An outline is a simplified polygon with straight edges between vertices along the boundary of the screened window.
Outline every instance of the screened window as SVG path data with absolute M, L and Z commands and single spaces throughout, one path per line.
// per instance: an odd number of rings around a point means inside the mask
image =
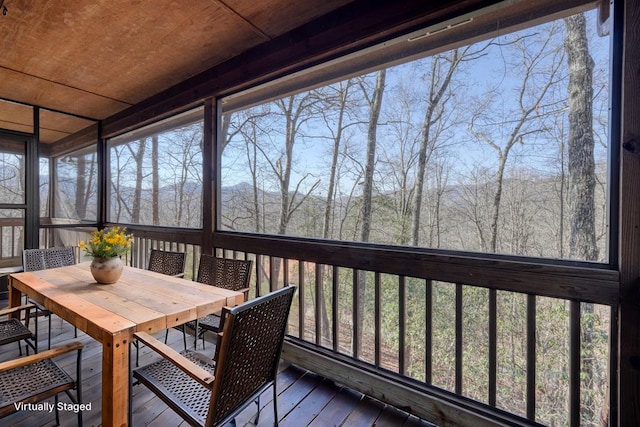
M 16 147 L 7 147 L 0 151 L 0 203 L 7 204 L 21 204 L 25 203 L 25 153 L 24 144 L 16 144 Z
M 202 228 L 202 174 L 203 112 L 201 108 L 171 118 L 164 121 L 109 140 L 110 185 L 109 192 L 109 221 L 136 224 L 192 228 Z
M 51 219 L 52 223 L 96 222 L 97 218 L 97 172 L 98 168 L 97 163 L 96 145 L 92 146 L 54 159 L 54 198 L 54 208 L 51 213 Z M 41 202 L 48 199 L 48 195 L 41 192 Z
M 454 48 L 415 55 L 415 46 L 405 38 L 407 59 L 388 66 L 337 81 L 238 105 L 233 97 L 222 100 L 221 165 L 221 229 L 228 230 L 489 253 L 607 262 L 608 258 L 608 208 L 607 179 L 610 39 L 596 32 L 596 11 L 589 11 Z

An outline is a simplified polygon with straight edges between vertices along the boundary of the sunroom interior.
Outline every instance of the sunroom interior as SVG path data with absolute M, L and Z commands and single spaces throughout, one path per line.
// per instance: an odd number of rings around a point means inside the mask
M 78 245 L 94 230 L 116 225 L 124 226 L 135 238 L 128 265 L 145 268 L 151 248 L 187 251 L 187 278 L 195 278 L 200 253 L 254 260 L 250 295 L 254 297 L 293 283 L 297 288 L 282 358 L 437 425 L 504 425 L 637 426 L 640 415 L 640 82 L 640 0 L 456 1 L 451 2 L 334 0 L 320 2 L 215 0 L 139 2 L 0 0 L 0 162 L 0 264 L 6 293 L 6 275 L 20 268 L 24 248 L 74 246 L 79 261 L 86 260 Z

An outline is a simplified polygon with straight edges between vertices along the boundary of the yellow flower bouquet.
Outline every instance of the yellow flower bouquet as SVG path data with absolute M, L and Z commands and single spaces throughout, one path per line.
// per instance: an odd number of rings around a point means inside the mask
M 131 248 L 133 238 L 131 234 L 126 234 L 126 228 L 117 227 L 106 228 L 102 230 L 98 230 L 91 233 L 91 237 L 86 243 L 83 241 L 79 243 L 80 248 L 84 250 L 87 255 L 96 258 L 104 258 L 102 259 L 117 257 L 128 253 Z

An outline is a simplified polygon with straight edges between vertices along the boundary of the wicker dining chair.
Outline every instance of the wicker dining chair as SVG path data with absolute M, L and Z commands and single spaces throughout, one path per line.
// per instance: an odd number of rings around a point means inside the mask
M 60 347 L 32 355 L 11 360 L 0 363 L 0 419 L 22 409 L 20 403 L 26 404 L 39 402 L 49 398 L 55 396 L 56 425 L 60 425 L 58 402 L 58 394 L 64 391 L 74 404 L 82 404 L 81 379 L 81 353 L 83 346 L 80 342 L 73 342 Z M 76 372 L 75 381 L 51 359 L 73 351 L 77 351 Z M 81 409 L 78 413 L 78 426 L 83 426 Z M 69 391 L 75 389 L 75 396 Z
M 159 397 L 188 423 L 195 426 L 221 426 L 234 419 L 236 415 L 253 401 L 257 403 L 256 425 L 260 414 L 259 396 L 271 386 L 273 391 L 274 421 L 278 424 L 276 383 L 279 361 L 295 287 L 289 286 L 229 309 L 225 308 L 222 314 L 222 332 L 218 334 L 215 357 L 211 360 L 196 352 L 185 352 L 181 354 L 144 332 L 134 334 L 135 338 L 143 342 L 164 358 L 144 367 L 133 370 L 133 377 Z M 131 418 L 129 425 L 134 425 Z
M 186 261 L 186 252 L 168 251 L 152 249 L 149 257 L 148 270 L 175 277 L 183 277 Z M 180 325 L 173 328 L 180 330 L 183 334 L 183 338 L 184 350 L 187 350 L 187 345 L 185 325 Z M 139 350 L 138 343 L 134 342 L 136 349 L 136 366 L 139 366 Z M 165 344 L 168 336 L 168 329 L 165 336 Z
M 203 254 L 200 260 L 197 281 L 219 287 L 239 292 L 243 292 L 245 301 L 248 301 L 249 288 L 249 284 L 252 268 L 252 261 L 217 257 L 205 254 Z M 221 320 L 220 313 L 216 313 L 207 315 L 188 325 L 196 330 L 196 343 L 198 337 L 202 337 L 203 349 L 205 345 L 204 334 L 208 331 L 215 333 L 221 332 L 220 324 Z
M 184 273 L 186 258 L 186 252 L 164 251 L 162 250 L 152 249 L 150 253 L 148 268 L 148 270 L 176 277 L 183 277 Z
M 77 264 L 73 247 L 53 247 L 42 249 L 27 249 L 23 250 L 23 265 L 24 271 L 35 271 L 72 265 Z M 48 349 L 51 349 L 51 312 L 39 303 L 27 299 L 28 302 L 36 305 L 36 310 L 35 317 L 44 316 L 48 316 Z M 77 337 L 77 328 L 74 326 L 74 337 Z
M 33 349 L 36 354 L 38 352 L 37 331 L 37 321 L 35 327 L 35 334 L 29 328 L 30 310 L 37 308 L 33 304 L 27 304 L 16 307 L 0 310 L 0 317 L 7 319 L 0 320 L 0 345 L 4 345 L 15 342 L 18 343 L 19 353 L 22 357 L 22 350 L 21 341 L 25 341 L 27 356 L 29 353 L 29 346 Z M 18 318 L 9 315 L 25 312 L 24 319 L 24 323 Z
M 252 267 L 252 261 L 217 257 L 206 254 L 202 254 L 200 259 L 197 277 L 198 282 L 244 293 L 244 301 L 248 300 L 249 284 Z M 186 326 L 194 331 L 194 347 L 197 347 L 197 339 L 202 337 L 203 349 L 205 346 L 204 334 L 208 331 L 215 333 L 220 332 L 220 313 L 208 315 L 195 321 L 186 323 Z M 183 337 L 186 341 L 186 332 L 183 328 Z

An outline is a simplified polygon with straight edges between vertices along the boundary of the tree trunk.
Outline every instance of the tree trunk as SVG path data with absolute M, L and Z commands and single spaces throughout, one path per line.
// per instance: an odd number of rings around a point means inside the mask
M 378 72 L 372 98 L 369 100 L 370 107 L 367 140 L 367 149 L 363 188 L 362 203 L 362 217 L 361 234 L 360 238 L 363 243 L 369 241 L 371 228 L 373 189 L 373 177 L 375 162 L 375 155 L 377 140 L 377 129 L 385 85 L 386 71 L 384 69 Z M 358 328 L 359 332 L 355 338 L 355 347 L 358 354 L 361 354 L 364 317 L 364 307 L 366 283 L 366 279 L 365 274 L 360 274 L 357 283 L 358 289 L 353 292 L 357 292 L 358 300 L 357 312 Z
M 322 237 L 326 239 L 330 238 L 332 233 L 331 221 L 334 202 L 334 196 L 336 184 L 337 168 L 343 130 L 343 123 L 349 88 L 352 80 L 348 80 L 344 88 L 340 85 L 340 91 L 338 95 L 338 118 L 335 133 L 333 137 L 332 157 L 327 195 L 325 205 Z M 330 325 L 326 298 L 322 298 L 321 301 L 322 328 L 323 336 L 328 341 L 330 337 Z M 324 288 L 325 280 L 326 266 L 320 265 L 320 276 L 322 279 L 322 285 Z M 333 294 L 334 302 L 339 297 Z M 337 310 L 338 308 L 337 301 L 334 305 Z M 339 340 L 338 336 L 333 339 Z
M 143 172 L 143 161 L 146 143 L 146 139 L 140 139 L 137 153 L 132 153 L 136 163 L 136 181 L 133 199 L 133 204 L 131 214 L 131 219 L 132 223 L 136 224 L 140 222 L 140 221 L 142 190 Z
M 372 210 L 373 176 L 374 172 L 377 135 L 377 129 L 385 85 L 386 70 L 382 70 L 378 72 L 373 95 L 370 101 L 370 110 L 367 137 L 367 145 L 366 162 L 364 176 L 362 203 L 362 216 L 361 241 L 368 242 L 370 237 Z
M 592 83 L 594 63 L 589 53 L 585 17 L 581 14 L 565 18 L 566 33 L 565 46 L 568 60 L 569 74 L 568 94 L 569 98 L 569 128 L 568 151 L 569 199 L 570 232 L 569 241 L 569 258 L 597 261 L 598 255 L 595 228 L 595 203 L 594 198 L 596 178 L 595 173 L 592 101 L 594 96 Z M 584 332 L 581 337 L 582 343 L 581 372 L 584 377 L 583 382 L 590 383 L 595 377 L 593 359 L 595 355 L 591 336 L 589 319 L 593 317 L 593 304 L 582 304 L 585 323 Z M 594 423 L 598 421 L 591 392 L 588 389 L 583 398 L 582 417 Z M 608 412 L 608 405 L 604 405 L 603 412 Z M 609 419 L 601 414 L 600 419 Z
M 570 226 L 569 257 L 594 261 L 598 258 L 595 228 L 595 205 L 594 198 L 596 178 L 595 173 L 592 102 L 593 96 L 592 77 L 594 64 L 588 50 L 584 15 L 577 15 L 565 19 L 567 34 L 565 42 L 569 67 L 569 129 L 568 152 L 569 195 Z
M 153 225 L 160 225 L 159 214 L 159 167 L 158 162 L 159 158 L 158 151 L 158 139 L 157 135 L 153 135 L 152 138 L 152 221 Z
M 75 207 L 76 213 L 79 219 L 84 219 L 86 216 L 86 178 L 87 174 L 85 157 L 81 155 L 77 157 L 77 169 L 76 184 Z
M 454 72 L 460 62 L 458 55 L 458 49 L 453 51 L 449 69 L 446 72 L 446 76 L 438 87 L 437 75 L 441 75 L 440 64 L 443 59 L 439 56 L 435 56 L 432 60 L 431 79 L 428 97 L 429 96 L 423 124 L 421 143 L 418 159 L 418 168 L 413 211 L 412 238 L 412 245 L 418 247 L 421 216 L 423 190 L 427 163 L 434 149 L 433 141 L 431 141 L 431 126 L 435 123 L 434 116 L 436 110 L 443 99 L 443 97 L 450 84 Z M 440 119 L 441 114 L 439 114 L 436 120 Z

